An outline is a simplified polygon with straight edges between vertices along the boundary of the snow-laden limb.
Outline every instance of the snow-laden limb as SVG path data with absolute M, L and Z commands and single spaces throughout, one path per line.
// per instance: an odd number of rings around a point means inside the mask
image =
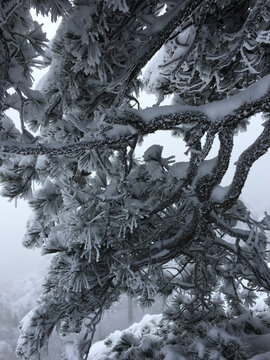
M 229 208 L 232 203 L 234 203 L 235 199 L 239 197 L 246 181 L 249 172 L 251 168 L 255 161 L 266 153 L 270 147 L 270 120 L 264 123 L 264 129 L 260 136 L 255 140 L 253 144 L 248 147 L 240 156 L 236 164 L 236 169 L 231 183 L 223 194 L 223 197 L 220 197 L 217 205 L 224 208 Z M 216 195 L 212 194 L 212 200 L 215 200 L 215 196 Z
M 134 59 L 131 60 L 132 64 L 130 67 L 130 71 L 127 78 L 125 80 L 125 85 L 128 90 L 134 78 L 143 68 L 147 63 L 155 54 L 161 47 L 163 43 L 167 40 L 172 33 L 182 22 L 186 21 L 190 13 L 194 12 L 199 11 L 204 2 L 203 0 L 195 0 L 191 2 L 186 1 L 171 3 L 175 6 L 168 7 L 168 11 L 165 12 L 165 14 L 157 17 L 150 22 L 150 26 L 146 26 L 146 31 L 142 32 L 141 44 L 140 52 L 136 54 Z M 145 39 L 147 39 L 146 43 L 144 45 Z
M 111 303 L 109 297 L 105 297 L 100 303 L 99 298 L 103 298 L 105 291 L 114 292 L 114 302 L 119 295 L 119 291 L 111 288 L 111 277 L 107 273 L 107 283 L 100 285 L 96 283 L 89 284 L 88 293 L 80 293 L 76 295 L 74 291 L 69 300 L 68 298 L 60 300 L 52 296 L 43 296 L 38 305 L 33 308 L 22 320 L 20 326 L 21 333 L 17 345 L 16 354 L 27 359 L 36 354 L 42 353 L 44 346 L 46 347 L 50 335 L 53 329 L 66 312 L 67 313 L 61 327 L 61 333 L 66 335 L 69 325 L 73 328 L 74 332 L 79 332 L 83 318 L 84 318 L 84 325 L 77 341 L 78 354 L 87 353 L 92 342 L 92 337 L 89 341 L 89 337 L 93 336 L 95 329 L 95 325 L 100 321 L 100 317 L 102 313 L 102 306 L 110 307 Z M 74 322 L 68 314 L 83 312 L 86 315 L 77 317 Z M 97 313 L 97 318 L 86 316 L 90 312 Z M 90 310 L 87 308 L 91 302 Z M 63 301 L 64 300 L 65 304 L 63 309 Z M 48 286 L 53 285 L 48 283 Z
M 161 98 L 167 94 L 173 94 L 189 103 L 198 104 L 204 104 L 204 98 L 206 94 L 212 100 L 220 99 L 235 93 L 233 88 L 245 87 L 256 80 L 265 64 L 264 57 L 260 55 L 262 48 L 260 41 L 261 30 L 267 28 L 267 23 L 269 19 L 267 14 L 262 22 L 257 20 L 270 10 L 268 0 L 261 0 L 253 3 L 251 8 L 248 2 L 238 5 L 246 16 L 238 18 L 232 13 L 227 17 L 231 19 L 230 25 L 223 17 L 226 5 L 217 6 L 210 1 L 204 1 L 200 9 L 200 16 L 191 18 L 174 32 L 165 46 L 166 54 L 155 59 L 154 73 L 150 70 L 143 80 L 149 91 L 159 94 Z M 178 39 L 186 28 L 193 26 L 195 33 L 188 41 L 187 51 L 179 44 Z M 240 26 L 236 32 L 231 31 L 238 22 Z M 244 79 L 243 75 L 247 70 L 250 77 Z M 212 90 L 215 89 L 215 95 L 212 99 Z M 213 23 L 212 18 L 220 20 Z M 223 24 L 225 28 L 220 31 Z M 174 57 L 179 51 L 179 56 Z M 202 48 L 205 53 L 202 55 Z M 266 27 L 262 26 L 263 22 Z
M 48 344 L 48 339 L 51 334 L 55 324 L 61 315 L 60 309 L 57 310 L 54 306 L 53 312 L 52 309 L 53 300 L 48 298 L 46 303 L 41 301 L 24 317 L 20 323 L 20 330 L 23 335 L 19 337 L 16 350 L 16 354 L 19 356 L 23 356 L 27 358 L 31 358 L 35 354 L 37 353 L 41 355 L 46 348 Z
M 227 99 L 199 106 L 174 105 L 154 107 L 143 110 L 129 110 L 122 113 L 117 118 L 117 114 L 112 116 L 108 115 L 103 120 L 109 124 L 114 124 L 112 128 L 98 133 L 93 136 L 87 135 L 88 140 L 83 140 L 79 142 L 64 145 L 60 144 L 40 144 L 38 140 L 33 144 L 25 144 L 14 141 L 0 142 L 0 152 L 6 153 L 26 155 L 41 155 L 46 154 L 50 156 L 63 155 L 71 154 L 76 152 L 90 149 L 103 147 L 120 148 L 139 135 L 144 135 L 160 130 L 168 130 L 173 129 L 179 125 L 192 123 L 205 124 L 209 126 L 219 126 L 228 124 L 236 126 L 241 120 L 246 119 L 259 112 L 265 111 L 269 111 L 269 103 L 270 75 L 267 75 L 238 94 Z
M 265 100 L 269 97 L 270 85 L 270 75 L 266 75 L 235 95 L 229 97 L 223 100 L 211 102 L 207 104 L 198 106 L 178 105 L 159 106 L 139 111 L 140 116 L 144 121 L 147 124 L 152 121 L 154 122 L 156 118 L 180 113 L 191 112 L 204 114 L 210 121 L 221 123 L 226 116 L 232 115 L 242 108 L 244 113 L 244 107 L 250 104 L 255 104 L 260 100 L 266 98 Z M 246 117 L 254 115 L 247 112 Z M 269 103 L 264 105 L 269 107 Z M 138 111 L 133 110 L 135 114 Z M 265 109 L 262 107 L 261 112 Z
M 226 326 L 226 321 L 223 319 L 218 320 L 213 324 L 201 321 L 197 322 L 193 327 L 183 332 L 184 326 L 180 323 L 176 325 L 172 322 L 164 320 L 161 315 L 147 315 L 139 322 L 122 331 L 116 331 L 112 333 L 105 339 L 93 345 L 89 355 L 88 360 L 123 360 L 129 357 L 136 360 L 149 358 L 169 360 L 208 359 L 228 359 L 231 354 L 236 354 L 243 359 L 252 360 L 268 360 L 270 350 L 269 341 L 269 316 L 266 311 L 252 316 L 248 314 L 231 319 Z

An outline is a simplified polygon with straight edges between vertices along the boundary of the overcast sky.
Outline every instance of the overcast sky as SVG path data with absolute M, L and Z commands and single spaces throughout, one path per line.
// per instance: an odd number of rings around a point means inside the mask
M 24 201 L 18 201 L 16 208 L 14 202 L 9 203 L 6 199 L 0 198 L 0 240 L 1 244 L 0 261 L 0 282 L 4 281 L 9 275 L 20 275 L 25 273 L 36 272 L 47 262 L 40 257 L 38 249 L 34 251 L 23 248 L 21 243 L 25 230 L 25 226 L 31 212 L 27 205 Z M 256 217 L 262 216 L 265 210 L 270 213 L 270 193 L 269 189 L 270 179 L 270 154 L 269 152 L 257 161 L 251 170 L 249 177 L 242 194 L 242 199 L 250 209 Z M 137 154 L 141 156 L 146 148 L 154 143 L 164 145 L 164 156 L 176 155 L 176 161 L 184 161 L 189 159 L 184 155 L 186 149 L 182 140 L 178 138 L 173 138 L 168 134 L 157 132 L 158 133 L 146 137 L 142 148 L 138 149 Z M 234 164 L 242 150 L 246 148 L 263 129 L 261 125 L 262 121 L 261 116 L 250 119 L 252 120 L 247 133 L 242 133 L 235 138 L 235 146 L 232 158 L 230 169 L 222 184 L 224 186 L 229 184 L 233 174 Z M 43 18 L 42 22 L 45 24 L 45 30 L 49 39 L 55 34 L 56 25 Z M 141 106 L 144 107 L 150 106 L 154 101 L 154 96 L 149 96 L 144 94 L 141 98 Z M 40 72 L 36 71 L 34 74 L 36 84 L 45 71 Z M 218 149 L 216 145 L 209 156 L 210 159 L 215 156 Z

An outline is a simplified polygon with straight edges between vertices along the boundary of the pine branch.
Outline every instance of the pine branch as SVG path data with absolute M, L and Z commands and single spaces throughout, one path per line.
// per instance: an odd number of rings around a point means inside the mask
M 106 148 L 119 149 L 140 135 L 145 135 L 160 130 L 170 130 L 181 124 L 205 124 L 206 128 L 211 126 L 228 127 L 235 128 L 241 121 L 250 117 L 256 113 L 270 111 L 270 97 L 269 93 L 270 83 L 270 75 L 268 75 L 250 86 L 245 90 L 236 95 L 224 100 L 200 106 L 187 106 L 173 105 L 150 109 L 142 110 L 132 110 L 126 111 L 118 116 L 111 117 L 106 115 L 105 120 L 110 124 L 114 123 L 119 124 L 123 124 L 123 128 L 118 129 L 125 134 L 118 136 L 109 130 L 104 131 L 93 139 L 88 140 L 65 145 L 57 144 L 35 144 L 31 145 L 21 144 L 17 142 L 2 142 L 0 145 L 0 152 L 6 153 L 26 155 L 39 155 L 46 154 L 50 156 L 65 155 L 73 154 L 77 152 L 92 149 L 97 147 Z
M 270 120 L 264 124 L 264 129 L 260 136 L 255 140 L 253 144 L 246 149 L 240 156 L 236 164 L 236 168 L 232 182 L 230 186 L 227 194 L 224 200 L 217 205 L 225 209 L 229 209 L 239 196 L 244 186 L 248 176 L 250 170 L 255 161 L 266 153 L 270 147 Z
M 134 259 L 131 262 L 131 268 L 135 270 L 147 265 L 152 264 L 158 263 L 160 264 L 165 263 L 181 254 L 184 248 L 189 245 L 193 241 L 200 226 L 200 219 L 199 215 L 200 211 L 198 207 L 194 206 L 192 213 L 189 217 L 185 226 L 181 227 L 179 231 L 174 235 L 170 238 L 158 241 L 148 247 L 144 251 L 138 252 L 138 254 L 135 253 Z
M 177 4 L 176 4 L 174 8 L 170 10 L 169 14 L 165 14 L 164 16 L 166 20 L 162 22 L 163 25 L 160 30 L 160 25 L 156 28 L 159 30 L 151 34 L 151 38 L 143 48 L 141 49 L 139 57 L 134 60 L 132 66 L 129 66 L 131 70 L 126 80 L 126 84 L 123 88 L 128 90 L 133 80 L 147 63 L 161 47 L 163 44 L 169 37 L 176 28 L 196 9 L 206 1 L 204 0 L 193 0 L 190 2 L 184 1 L 184 6 L 182 2 Z M 159 23 L 161 19 L 159 18 L 155 21 Z

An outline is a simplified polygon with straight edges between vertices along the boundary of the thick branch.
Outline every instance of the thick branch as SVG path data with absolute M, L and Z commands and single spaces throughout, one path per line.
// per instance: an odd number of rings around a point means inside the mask
M 39 155 L 46 154 L 50 156 L 67 155 L 75 153 L 79 151 L 84 151 L 98 147 L 118 149 L 128 144 L 130 140 L 134 139 L 139 135 L 145 135 L 160 130 L 169 130 L 174 129 L 176 125 L 193 123 L 204 124 L 210 126 L 235 126 L 242 120 L 248 118 L 256 113 L 264 111 L 270 111 L 270 75 L 267 75 L 240 93 L 227 99 L 200 106 L 186 106 L 174 105 L 148 109 L 139 111 L 137 110 L 130 110 L 119 114 L 119 116 L 107 117 L 106 120 L 109 123 L 124 124 L 119 126 L 119 132 L 115 124 L 113 130 L 103 130 L 101 134 L 97 135 L 91 139 L 77 143 L 72 143 L 67 145 L 55 144 L 34 144 L 30 145 L 17 142 L 2 142 L 0 146 L 0 152 L 27 155 Z M 117 132 L 120 136 L 116 136 Z
M 222 202 L 222 207 L 226 209 L 230 208 L 240 195 L 246 181 L 249 172 L 251 167 L 256 160 L 260 157 L 266 153 L 270 146 L 270 120 L 265 125 L 265 129 L 252 145 L 247 148 L 240 156 L 237 162 L 236 169 L 233 179 L 226 197 L 225 201 Z
M 219 133 L 220 146 L 217 159 L 217 163 L 212 172 L 213 173 L 205 176 L 199 180 L 196 190 L 197 195 L 200 201 L 204 201 L 208 200 L 215 185 L 220 183 L 228 168 L 229 167 L 230 159 L 233 147 L 233 130 L 229 129 L 225 129 Z
M 154 120 L 156 121 L 159 116 L 162 117 L 174 114 L 175 113 L 191 112 L 200 113 L 211 121 L 220 125 L 234 125 L 246 118 L 250 117 L 256 113 L 269 110 L 270 106 L 270 75 L 266 75 L 266 76 L 257 81 L 239 93 L 224 100 L 216 101 L 203 105 L 198 106 L 178 105 L 172 105 L 155 108 L 150 108 L 140 111 L 132 110 L 141 117 L 146 124 Z

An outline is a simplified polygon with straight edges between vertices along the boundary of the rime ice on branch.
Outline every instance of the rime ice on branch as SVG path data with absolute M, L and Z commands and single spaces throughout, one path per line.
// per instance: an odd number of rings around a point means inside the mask
M 266 260 L 267 236 L 270 226 L 268 214 L 262 221 L 255 221 L 239 198 L 251 167 L 270 147 L 269 0 L 215 0 L 180 0 L 161 1 L 107 0 L 102 1 L 78 0 L 71 4 L 67 0 L 21 1 L 0 2 L 0 69 L 0 138 L 2 194 L 12 199 L 24 197 L 33 209 L 33 216 L 27 227 L 24 244 L 27 248 L 40 247 L 43 254 L 55 253 L 45 281 L 39 303 L 22 324 L 17 353 L 26 359 L 40 352 L 54 327 L 63 335 L 72 332 L 79 333 L 76 346 L 80 359 L 87 359 L 96 325 L 104 312 L 125 292 L 145 306 L 152 303 L 156 296 L 176 294 L 176 299 L 166 315 L 191 331 L 193 321 L 205 320 L 215 325 L 226 317 L 224 310 L 225 303 L 234 317 L 246 313 L 255 298 L 254 290 L 270 291 L 270 273 Z M 141 161 L 135 160 L 136 147 L 146 135 L 159 130 L 166 130 L 182 136 L 188 148 L 187 162 L 175 163 L 173 157 L 163 158 L 161 145 L 152 145 L 145 153 Z M 265 118 L 263 133 L 239 157 L 231 184 L 226 189 L 219 186 L 229 166 L 234 141 L 238 131 L 248 126 L 250 117 L 261 112 Z M 53 20 L 62 15 L 62 22 L 52 43 L 48 48 L 41 25 L 32 20 L 29 11 L 31 6 L 43 14 L 50 14 Z M 31 73 L 33 66 L 49 66 L 41 91 L 32 90 Z M 158 96 L 157 106 L 142 111 L 137 94 L 142 87 Z M 6 113 L 11 107 L 20 113 L 20 130 Z M 216 137 L 220 140 L 217 158 L 206 159 Z M 165 95 L 173 95 L 173 105 L 159 106 Z M 33 183 L 39 183 L 39 190 L 33 191 Z M 139 74 L 146 64 L 143 79 Z

